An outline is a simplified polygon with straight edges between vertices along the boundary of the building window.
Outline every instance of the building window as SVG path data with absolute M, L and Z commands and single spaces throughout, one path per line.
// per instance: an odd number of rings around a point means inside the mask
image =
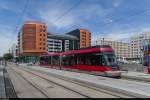
M 42 34 L 39 35 L 42 36 Z
M 42 41 L 41 37 L 40 40 L 41 41 Z
M 82 32 L 83 35 L 87 34 L 85 33 L 87 32 Z
M 40 32 L 42 32 L 42 29 L 40 29 Z

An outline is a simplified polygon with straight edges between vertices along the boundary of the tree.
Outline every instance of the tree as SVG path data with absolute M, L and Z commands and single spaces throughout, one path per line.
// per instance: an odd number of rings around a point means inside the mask
M 11 60 L 14 58 L 12 54 L 10 53 L 5 53 L 3 56 L 3 57 L 6 61 Z
M 3 57 L 0 56 L 0 61 L 3 60 Z

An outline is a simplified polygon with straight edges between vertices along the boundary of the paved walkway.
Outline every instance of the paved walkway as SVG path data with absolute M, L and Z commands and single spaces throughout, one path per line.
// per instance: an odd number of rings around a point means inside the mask
M 70 72 L 70 71 L 59 70 L 47 68 L 43 68 L 38 66 L 26 66 L 29 68 L 39 71 L 52 75 L 53 73 L 53 75 L 57 75 L 63 77 L 67 77 L 67 78 L 82 82 L 82 83 L 86 83 L 90 85 L 94 85 L 101 88 L 116 92 L 118 93 L 119 92 L 123 93 L 137 97 L 150 97 L 150 84 L 141 82 L 132 81 L 120 79 L 115 79 L 103 77 L 99 76 L 91 75 L 83 73 Z
M 6 98 L 5 86 L 4 79 L 4 72 L 3 71 L 4 67 L 0 65 L 0 98 Z
M 135 72 L 129 71 L 126 73 L 122 73 L 122 77 L 125 78 L 134 79 L 139 80 L 146 81 L 150 82 L 150 74 L 145 73 L 147 72 L 144 73 L 140 72 Z
M 146 81 L 150 82 L 150 74 L 147 74 L 147 72 L 139 72 L 130 71 L 126 72 L 123 72 L 122 75 L 123 78 L 135 79 L 139 80 Z M 28 66 L 25 64 L 18 64 L 22 66 Z
M 146 73 L 141 72 L 137 72 L 130 71 L 126 72 L 123 72 L 122 75 L 123 78 L 133 79 L 137 80 L 146 81 L 150 82 L 150 74 L 148 74 L 145 72 Z M 22 66 L 26 66 L 26 64 L 19 64 Z

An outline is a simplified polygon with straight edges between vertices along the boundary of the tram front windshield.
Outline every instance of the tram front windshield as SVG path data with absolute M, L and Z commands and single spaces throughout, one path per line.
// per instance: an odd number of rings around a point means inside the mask
M 117 67 L 118 65 L 116 57 L 114 53 L 108 53 L 104 52 L 106 53 L 96 53 L 95 57 L 93 54 L 93 59 L 92 57 L 91 62 L 92 60 L 96 60 L 95 63 L 97 63 L 99 59 L 99 61 L 100 65 L 104 65 L 112 67 Z
M 104 54 L 103 55 L 105 60 L 107 64 L 107 66 L 113 66 L 111 67 L 116 66 L 118 65 L 117 62 L 116 56 L 112 53 L 108 54 L 110 53 L 106 54 L 108 53 Z

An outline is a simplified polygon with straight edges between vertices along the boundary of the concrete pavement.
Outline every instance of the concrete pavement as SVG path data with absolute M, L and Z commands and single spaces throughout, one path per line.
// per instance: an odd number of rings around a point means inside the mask
M 128 71 L 123 73 L 122 74 L 122 78 L 130 79 L 137 80 L 141 81 L 150 82 L 150 74 L 147 74 L 146 71 L 144 72 Z M 24 64 L 20 64 L 20 66 L 24 66 L 24 67 L 28 65 Z
M 141 81 L 150 82 L 150 74 L 148 74 L 145 72 L 146 73 L 141 72 L 137 72 L 129 71 L 126 73 L 122 73 L 122 78 L 130 79 L 137 80 Z
M 99 76 L 91 75 L 83 73 L 70 72 L 70 71 L 59 70 L 47 68 L 43 68 L 38 66 L 28 66 L 26 67 L 37 71 L 38 71 L 46 73 L 46 74 L 55 75 L 62 77 L 66 77 L 66 78 L 82 82 L 83 83 L 90 84 L 88 85 L 93 85 L 97 87 L 112 91 L 116 92 L 117 93 L 121 93 L 129 95 L 136 97 L 137 97 L 141 98 L 140 97 L 144 98 L 146 97 L 150 97 L 150 84 L 141 82 L 132 81 L 120 79 L 115 79 L 103 77 Z
M 4 71 L 3 73 L 4 67 L 0 65 L 0 98 L 6 98 L 5 83 L 4 80 Z

